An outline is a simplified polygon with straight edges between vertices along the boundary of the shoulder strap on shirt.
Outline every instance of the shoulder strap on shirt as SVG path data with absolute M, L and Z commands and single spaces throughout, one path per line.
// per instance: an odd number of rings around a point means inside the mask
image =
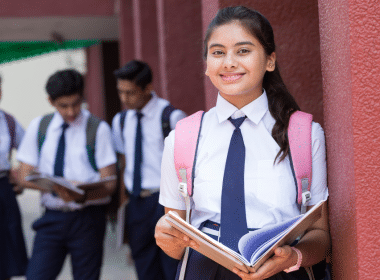
M 165 139 L 169 134 L 171 130 L 170 117 L 173 111 L 177 110 L 176 109 L 173 105 L 169 104 L 164 109 L 161 116 L 161 120 L 163 137 Z M 127 110 L 124 110 L 120 112 L 120 117 L 119 122 L 121 137 L 123 142 L 125 141 L 123 132 L 125 127 Z
M 52 119 L 53 119 L 54 113 L 53 113 L 43 116 L 40 122 L 38 130 L 37 144 L 38 146 L 38 156 L 40 155 L 43 144 L 45 140 L 46 136 L 47 129 Z
M 311 137 L 312 115 L 300 111 L 296 111 L 291 116 L 289 121 L 288 132 L 289 146 L 290 148 L 289 157 L 296 186 L 297 186 L 297 202 L 301 207 L 301 211 L 302 213 L 306 212 L 306 207 L 311 198 L 310 188 L 312 179 L 312 150 Z
M 175 130 L 174 153 L 174 162 L 176 171 L 179 181 L 179 192 L 184 196 L 186 205 L 186 221 L 190 223 L 190 198 L 193 194 L 194 167 L 196 163 L 196 158 L 198 146 L 204 111 L 199 111 L 177 122 Z M 186 268 L 189 255 L 189 247 L 187 247 L 182 261 L 182 265 L 180 271 L 179 280 L 183 280 L 185 275 Z
M 12 148 L 16 148 L 16 124 L 15 120 L 12 115 L 9 114 L 3 111 L 8 128 L 9 134 L 11 139 L 10 148 L 9 146 L 9 151 L 13 150 L 12 149 Z M 10 153 L 9 154 L 10 156 Z
M 98 170 L 95 158 L 96 136 L 98 128 L 100 124 L 101 120 L 95 116 L 91 114 L 90 115 L 87 122 L 86 131 L 86 149 L 89 161 L 93 169 L 97 172 Z
M 181 190 L 180 190 L 183 195 L 187 194 L 189 196 L 193 196 L 193 167 L 195 166 L 197 149 L 201 127 L 204 111 L 198 111 L 192 115 L 185 118 L 177 122 L 175 130 L 174 155 L 174 159 L 175 167 L 180 184 Z
M 169 104 L 164 109 L 162 113 L 161 120 L 162 126 L 162 130 L 164 139 L 168 136 L 171 130 L 170 119 L 170 117 L 173 111 L 177 110 L 176 109 L 173 105 Z

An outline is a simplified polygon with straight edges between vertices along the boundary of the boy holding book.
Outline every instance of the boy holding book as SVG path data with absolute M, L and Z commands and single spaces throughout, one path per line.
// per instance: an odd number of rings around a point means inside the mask
M 111 131 L 109 126 L 92 115 L 88 111 L 81 108 L 84 84 L 82 75 L 75 70 L 69 69 L 57 72 L 50 77 L 46 85 L 49 101 L 56 111 L 52 114 L 34 119 L 29 126 L 21 145 L 17 157 L 20 162 L 20 183 L 25 188 L 43 190 L 36 184 L 25 180 L 25 177 L 35 171 L 64 178 L 71 181 L 84 182 L 94 182 L 115 174 L 116 156 L 112 146 Z M 26 275 L 28 280 L 39 279 L 55 279 L 59 274 L 67 254 L 71 254 L 71 259 L 74 279 L 99 279 L 103 253 L 103 241 L 105 232 L 106 216 L 106 207 L 115 188 L 115 183 L 110 182 L 97 189 L 86 191 L 84 195 L 77 194 L 57 185 L 53 186 L 54 192 L 42 192 L 41 204 L 45 207 L 45 213 L 33 224 L 33 228 L 36 232 L 32 256 L 29 263 Z

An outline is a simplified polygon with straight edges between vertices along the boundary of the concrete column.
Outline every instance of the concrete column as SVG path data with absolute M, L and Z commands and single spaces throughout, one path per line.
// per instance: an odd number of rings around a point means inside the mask
M 327 139 L 329 185 L 330 193 L 330 220 L 333 248 L 333 279 L 377 279 L 380 265 L 380 222 L 379 202 L 380 190 L 378 186 L 380 175 L 379 157 L 380 153 L 380 121 L 379 117 L 380 113 L 380 36 L 380 13 L 378 1 L 330 0 L 319 0 L 320 30 L 324 102 L 325 128 Z
M 139 36 L 140 44 L 134 44 L 140 48 L 136 53 L 136 58 L 141 59 L 149 64 L 152 70 L 153 74 L 153 82 L 154 88 L 159 96 L 165 95 L 161 91 L 162 87 L 160 77 L 159 59 L 158 32 L 158 26 L 157 15 L 156 2 L 151 0 L 135 0 L 137 9 L 140 12 L 135 16 L 140 19 L 135 21 L 136 26 L 139 22 L 140 28 L 134 28 L 139 30 Z
M 135 58 L 134 30 L 134 22 L 132 4 L 132 0 L 119 0 L 119 44 L 120 66 Z
M 103 65 L 102 50 L 102 46 L 103 45 L 99 44 L 86 49 L 87 57 L 87 73 L 85 79 L 85 97 L 88 107 L 89 111 L 98 117 L 103 119 L 105 117 L 104 96 L 103 94 L 104 90 L 104 80 Z
M 179 108 L 190 114 L 198 110 L 205 108 L 203 63 L 201 54 L 202 46 L 202 8 L 201 1 L 193 1 L 179 0 L 175 1 L 163 0 L 156 0 L 158 21 L 159 69 L 162 96 L 167 97 L 175 107 Z

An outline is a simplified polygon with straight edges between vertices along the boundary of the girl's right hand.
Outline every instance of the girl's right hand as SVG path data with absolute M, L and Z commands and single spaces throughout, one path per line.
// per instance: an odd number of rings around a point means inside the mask
M 170 225 L 166 220 L 167 214 L 160 218 L 156 225 L 155 232 L 155 237 L 157 245 L 168 255 L 173 258 L 180 260 L 184 253 L 186 247 L 191 247 L 194 249 L 198 249 L 198 244 L 193 240 L 188 237 L 181 232 Z M 178 213 L 179 212 L 175 211 L 180 217 L 182 213 Z

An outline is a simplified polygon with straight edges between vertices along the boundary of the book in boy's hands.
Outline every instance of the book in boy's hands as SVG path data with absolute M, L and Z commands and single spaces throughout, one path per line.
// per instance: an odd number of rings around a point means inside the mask
M 174 227 L 199 244 L 197 251 L 230 270 L 236 267 L 245 272 L 255 271 L 269 258 L 274 254 L 274 250 L 278 247 L 291 244 L 299 237 L 313 224 L 322 216 L 322 208 L 326 201 L 321 201 L 311 208 L 307 213 L 295 217 L 291 219 L 277 224 L 266 226 L 258 230 L 252 231 L 242 236 L 238 244 L 240 254 L 232 250 L 191 225 L 185 221 L 172 211 L 169 211 L 166 220 Z
M 53 191 L 52 187 L 56 184 L 66 188 L 67 189 L 81 195 L 85 194 L 85 190 L 96 189 L 102 187 L 106 183 L 113 181 L 116 181 L 116 175 L 109 176 L 101 179 L 101 180 L 94 182 L 85 182 L 87 183 L 69 181 L 62 177 L 57 176 L 53 176 L 41 173 L 35 173 L 25 177 L 25 180 L 28 181 L 33 182 L 38 185 L 41 189 L 49 192 Z

